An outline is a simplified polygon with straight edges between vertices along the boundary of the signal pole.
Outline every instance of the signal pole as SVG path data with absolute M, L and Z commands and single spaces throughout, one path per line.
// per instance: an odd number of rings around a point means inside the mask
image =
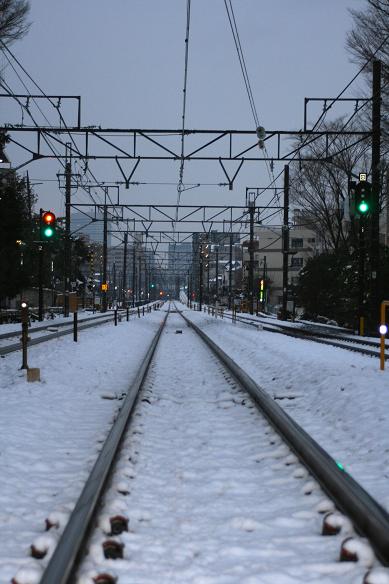
M 287 305 L 288 283 L 288 272 L 289 250 L 289 166 L 285 164 L 284 171 L 284 210 L 282 238 L 283 256 L 283 272 L 282 295 L 282 319 L 287 321 Z
M 359 335 L 364 337 L 365 319 L 365 250 L 365 219 L 363 215 L 359 215 L 359 246 L 358 269 L 358 315 Z

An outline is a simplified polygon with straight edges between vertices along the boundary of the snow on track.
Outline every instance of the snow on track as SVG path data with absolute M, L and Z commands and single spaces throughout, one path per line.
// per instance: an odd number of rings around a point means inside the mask
M 80 584 L 89 584 L 97 573 L 108 571 L 118 577 L 118 584 L 182 584 L 317 584 L 353 584 L 362 580 L 366 567 L 360 564 L 338 562 L 341 536 L 327 537 L 320 536 L 322 517 L 316 509 L 325 496 L 298 463 L 290 466 L 290 452 L 253 405 L 251 401 L 230 377 L 209 350 L 185 324 L 179 315 L 172 314 L 168 319 L 129 432 L 122 448 L 122 457 L 113 480 L 114 485 L 126 481 L 129 486 L 129 495 L 120 495 L 113 488 L 106 494 L 106 507 L 125 511 L 129 518 L 129 532 L 116 537 L 124 546 L 124 559 L 104 560 L 102 544 L 107 538 L 101 530 L 94 531 L 89 552 L 81 569 Z
M 251 329 L 246 326 L 232 323 L 228 320 L 217 319 L 192 311 L 185 311 L 186 315 L 229 355 L 275 399 L 331 456 L 342 463 L 348 473 L 389 511 L 389 440 L 388 436 L 389 414 L 388 403 L 389 367 L 383 372 L 379 370 L 379 360 L 338 348 L 312 342 L 307 339 L 302 340 Z
M 123 322 L 116 327 L 111 324 L 84 331 L 77 344 L 69 337 L 63 337 L 46 344 L 29 348 L 29 365 L 41 368 L 41 383 L 26 383 L 26 371 L 20 371 L 21 353 L 7 355 L 0 362 L 0 467 L 0 583 L 8 583 L 22 565 L 38 565 L 38 561 L 29 559 L 30 547 L 38 537 L 44 535 L 45 520 L 51 512 L 62 514 L 65 518 L 74 506 L 114 416 L 121 403 L 118 399 L 125 392 L 161 321 L 161 313 L 155 312 L 144 318 Z

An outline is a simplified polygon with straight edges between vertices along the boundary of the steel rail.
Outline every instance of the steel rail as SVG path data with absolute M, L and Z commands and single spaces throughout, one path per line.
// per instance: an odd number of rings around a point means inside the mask
M 56 548 L 39 584 L 71 584 L 74 580 L 74 573 L 82 551 L 82 547 L 88 534 L 90 525 L 93 518 L 123 436 L 134 408 L 140 390 L 149 368 L 159 340 L 167 319 L 169 312 L 168 310 L 139 368 L 135 378 L 131 384 L 121 408 L 85 485 Z
M 311 340 L 311 341 L 359 353 L 367 356 L 380 358 L 379 345 L 371 341 L 359 341 L 351 339 L 346 339 L 340 336 L 329 333 L 317 333 L 300 329 L 295 329 L 276 323 L 268 325 L 262 323 L 263 321 L 245 318 L 237 315 L 236 320 L 241 323 L 246 325 L 255 327 L 261 325 L 264 331 L 278 334 L 282 334 L 303 340 Z M 377 351 L 357 346 L 352 346 L 351 343 L 358 343 L 377 347 Z M 350 344 L 348 345 L 328 339 L 331 339 L 336 338 Z M 233 319 L 232 315 L 223 314 L 223 318 Z M 389 360 L 389 355 L 385 353 L 385 360 Z
M 59 331 L 36 338 L 30 339 L 28 342 L 28 347 L 61 337 L 69 334 L 73 334 L 72 322 L 70 323 L 61 323 L 56 326 L 69 326 L 70 328 L 63 331 Z M 111 322 L 114 316 L 113 312 L 108 315 L 104 315 L 79 321 L 78 327 L 78 331 L 80 331 L 97 326 Z M 0 356 L 8 354 L 22 349 L 21 341 L 4 347 L 0 347 Z M 138 309 L 131 309 L 130 314 L 136 313 Z M 117 312 L 123 315 L 126 311 L 122 309 Z M 33 328 L 29 330 L 29 335 L 37 329 Z M 93 320 L 85 324 L 81 324 L 87 320 Z M 47 325 L 51 327 L 55 325 Z M 22 334 L 18 331 L 18 335 Z
M 231 358 L 195 324 L 180 312 L 181 316 L 186 322 L 202 339 L 239 383 L 252 397 L 272 425 L 320 484 L 323 489 L 343 512 L 352 520 L 357 531 L 368 538 L 379 560 L 385 565 L 389 565 L 389 515 L 384 508 L 347 473 L 339 468 L 335 460 L 300 426 L 238 365 Z
M 316 330 L 312 330 L 305 328 L 297 328 L 276 322 L 272 323 L 268 323 L 272 326 L 288 331 L 299 333 L 302 335 L 316 337 L 321 337 L 327 339 L 337 339 L 347 343 L 354 343 L 374 347 L 378 349 L 380 348 L 379 339 L 375 341 L 370 340 L 351 335 L 346 337 L 341 335 L 343 333 L 337 334 L 331 332 L 318 329 Z M 253 319 L 239 315 L 239 320 L 254 323 L 265 323 L 266 319 L 259 320 Z M 266 322 L 269 322 L 268 318 Z
M 72 320 L 68 322 L 63 322 L 56 324 L 54 319 L 49 323 L 35 327 L 30 327 L 27 332 L 30 334 L 44 330 L 53 327 L 60 328 L 67 326 L 72 326 L 73 322 Z M 21 335 L 21 330 L 11 331 L 8 333 L 4 333 L 0 334 L 0 340 L 16 337 Z M 88 322 L 92 320 L 97 320 L 103 318 L 107 316 L 106 314 L 101 314 L 103 315 L 99 315 L 92 317 L 88 317 L 84 319 L 80 319 L 78 322 L 80 326 L 82 322 L 83 323 Z M 113 312 L 109 312 L 109 314 L 113 314 Z

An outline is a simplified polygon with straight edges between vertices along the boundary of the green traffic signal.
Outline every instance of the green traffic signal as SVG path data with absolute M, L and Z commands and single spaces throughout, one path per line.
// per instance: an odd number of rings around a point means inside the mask
M 355 189 L 354 193 L 355 199 L 355 208 L 357 213 L 361 216 L 369 214 L 372 210 L 372 201 L 373 203 L 371 183 L 365 181 L 361 181 L 355 185 Z
M 54 229 L 53 231 L 52 227 L 49 226 L 44 229 L 43 233 L 46 238 L 51 238 L 54 234 Z

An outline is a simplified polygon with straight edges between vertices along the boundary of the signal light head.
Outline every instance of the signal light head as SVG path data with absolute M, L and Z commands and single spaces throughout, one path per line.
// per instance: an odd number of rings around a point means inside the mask
M 358 211 L 359 209 L 360 213 L 365 214 L 369 209 L 369 208 L 368 204 L 364 201 L 362 201 L 358 206 Z
M 50 211 L 44 211 L 46 212 L 41 211 L 41 239 L 45 240 L 53 238 L 55 234 L 55 227 L 56 217 L 54 213 Z
M 42 217 L 42 221 L 47 225 L 51 225 L 53 224 L 55 220 L 55 216 L 52 212 L 48 211 L 48 212 L 43 213 Z

